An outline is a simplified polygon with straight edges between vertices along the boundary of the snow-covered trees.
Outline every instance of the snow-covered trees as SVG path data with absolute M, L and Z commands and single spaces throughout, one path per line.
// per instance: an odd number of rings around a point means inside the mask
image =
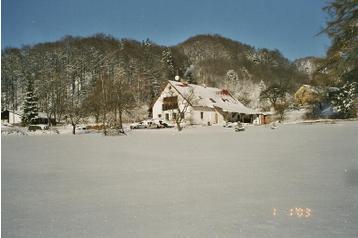
M 235 70 L 231 69 L 227 71 L 225 78 L 225 83 L 228 85 L 232 84 L 236 84 L 239 80 L 239 78 L 238 74 Z
M 161 79 L 162 69 L 162 65 L 158 64 L 160 63 L 160 57 L 157 56 L 159 55 L 153 54 L 155 47 L 152 42 L 148 39 L 143 43 L 143 62 L 141 71 L 141 75 L 144 79 L 143 82 L 144 80 L 142 87 L 144 84 L 146 91 L 147 89 L 147 99 L 149 106 L 156 100 L 160 93 L 162 80 Z M 159 63 L 158 61 L 159 58 Z
M 355 117 L 354 113 L 354 101 L 356 100 L 357 96 L 357 85 L 356 81 L 351 83 L 347 82 L 333 94 L 332 99 L 333 104 L 335 109 L 341 117 L 346 118 L 351 117 L 351 116 Z
M 113 125 L 114 129 L 116 129 L 118 133 L 124 133 L 123 126 L 123 113 L 130 113 L 130 111 L 136 107 L 134 97 L 134 93 L 131 87 L 129 79 L 129 69 L 127 60 L 122 58 L 118 64 L 114 66 L 113 73 L 113 77 L 112 88 L 110 94 L 111 108 L 114 115 Z
M 85 118 L 87 111 L 85 110 L 84 103 L 86 92 L 81 83 L 81 79 L 78 77 L 74 78 L 71 78 L 71 85 L 68 92 L 67 96 L 66 105 L 65 116 L 66 114 L 67 118 L 72 126 L 72 133 L 75 134 L 76 132 L 76 126 Z
M 9 48 L 4 50 L 1 58 L 1 105 L 3 109 L 19 110 L 17 109 L 21 104 L 22 95 L 22 91 L 26 91 L 26 86 L 25 79 L 23 71 L 22 63 L 23 59 L 22 53 L 20 49 L 13 48 Z
M 2 72 L 1 76 L 2 104 L 2 109 L 17 110 L 24 104 L 24 98 L 27 91 L 26 82 L 33 75 L 37 75 L 32 80 L 32 86 L 38 98 L 38 110 L 47 114 L 49 121 L 66 122 L 73 124 L 79 123 L 84 117 L 95 118 L 97 122 L 101 121 L 105 110 L 113 119 L 120 112 L 119 105 L 125 105 L 130 100 L 131 104 L 141 108 L 141 113 L 136 113 L 136 119 L 140 120 L 148 115 L 148 110 L 142 108 L 149 107 L 159 94 L 164 82 L 169 79 L 163 69 L 168 67 L 167 63 L 162 62 L 162 51 L 166 49 L 153 43 L 149 40 L 142 44 L 132 40 L 118 40 L 106 35 L 101 34 L 86 38 L 68 36 L 56 42 L 45 43 L 19 48 L 3 49 L 2 54 Z M 107 95 L 115 93 L 115 89 L 124 96 L 117 97 L 117 107 L 104 104 L 101 98 L 104 88 Z M 117 71 L 120 67 L 126 76 L 120 77 Z M 129 107 L 125 106 L 125 117 L 130 115 Z M 101 87 L 104 80 L 106 85 Z M 128 117 L 123 119 L 129 121 Z
M 282 67 L 272 67 L 268 64 L 253 65 L 244 54 L 250 47 L 216 36 L 209 41 L 224 54 L 219 54 L 209 46 L 211 43 L 203 44 L 200 40 L 191 47 L 191 41 L 174 47 L 165 47 L 157 45 L 149 40 L 141 43 L 133 40 L 125 39 L 120 40 L 101 34 L 88 37 L 75 37 L 67 36 L 56 42 L 38 44 L 17 49 L 6 49 L 2 51 L 2 73 L 1 77 L 2 85 L 2 107 L 16 110 L 19 105 L 23 105 L 23 100 L 26 90 L 25 81 L 33 72 L 36 76 L 32 85 L 37 93 L 39 111 L 46 113 L 50 121 L 65 122 L 69 123 L 76 112 L 97 122 L 102 121 L 106 110 L 109 115 L 118 115 L 118 108 L 110 107 L 102 102 L 103 90 L 114 90 L 115 86 L 108 83 L 114 81 L 114 75 L 119 66 L 125 71 L 124 82 L 136 107 L 141 109 L 134 119 L 141 120 L 148 116 L 147 112 L 159 95 L 167 80 L 173 79 L 176 74 L 192 83 L 205 83 L 211 86 L 226 87 L 240 100 L 252 107 L 257 107 L 259 95 L 261 91 L 258 82 L 262 79 L 266 83 L 276 77 L 286 80 L 286 70 L 281 76 Z M 80 100 L 72 92 L 76 85 L 81 88 Z M 199 50 L 200 57 L 189 57 Z M 130 120 L 129 115 L 126 111 L 124 120 Z M 78 111 L 79 107 L 85 111 Z M 201 39 L 205 42 L 206 36 Z M 126 63 L 121 62 L 124 58 Z M 225 78 L 227 82 L 224 86 Z
M 31 79 L 28 80 L 27 90 L 24 102 L 23 109 L 22 123 L 25 125 L 26 125 L 30 124 L 32 120 L 36 118 L 38 115 L 38 99 L 34 92 L 34 90 L 33 83 Z
M 251 76 L 246 69 L 247 68 L 242 67 L 239 72 L 232 69 L 228 70 L 225 76 L 224 84 L 219 86 L 228 89 L 234 97 L 244 104 L 252 108 L 260 108 L 260 103 L 259 99 L 261 91 L 265 89 L 265 83 L 261 80 L 259 84 L 251 80 Z
M 174 61 L 171 50 L 167 46 L 162 52 L 162 56 L 161 60 L 165 65 L 168 71 L 168 75 L 170 79 L 174 78 L 175 74 L 175 66 Z

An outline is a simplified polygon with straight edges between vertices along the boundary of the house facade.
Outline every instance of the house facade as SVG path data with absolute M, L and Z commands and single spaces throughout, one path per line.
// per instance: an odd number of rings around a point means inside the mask
M 169 121 L 174 121 L 176 117 L 180 116 L 183 117 L 185 122 L 195 125 L 204 125 L 223 124 L 226 122 L 240 122 L 262 124 L 263 122 L 263 114 L 256 111 L 245 106 L 232 96 L 228 90 L 210 87 L 202 85 L 189 84 L 184 82 L 174 81 L 169 81 L 159 97 L 153 105 L 152 110 L 153 119 L 157 119 Z

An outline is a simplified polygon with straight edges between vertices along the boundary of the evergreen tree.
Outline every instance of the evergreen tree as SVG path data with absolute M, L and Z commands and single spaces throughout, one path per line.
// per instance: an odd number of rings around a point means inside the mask
M 324 9 L 330 16 L 330 20 L 327 22 L 327 26 L 322 32 L 326 33 L 332 40 L 332 44 L 328 50 L 326 59 L 323 68 L 327 71 L 331 72 L 331 76 L 339 80 L 343 84 L 347 81 L 354 81 L 358 82 L 358 42 L 357 38 L 358 34 L 358 0 L 336 0 L 329 3 Z
M 36 95 L 34 93 L 34 89 L 32 80 L 29 80 L 28 82 L 26 96 L 25 98 L 23 112 L 22 121 L 24 125 L 27 125 L 31 123 L 31 120 L 35 119 L 38 115 L 38 99 Z
M 155 100 L 159 97 L 160 93 L 160 91 L 161 87 L 157 77 L 154 76 L 152 79 L 151 86 L 151 97 L 154 101 Z
M 354 101 L 356 98 L 356 93 L 357 85 L 356 81 L 351 83 L 347 82 L 333 95 L 333 103 L 334 107 L 337 111 L 340 117 L 344 118 L 348 118 L 352 116 L 354 117 Z
M 162 57 L 161 61 L 166 65 L 168 71 L 168 75 L 170 80 L 174 80 L 173 79 L 175 75 L 175 66 L 171 50 L 169 49 L 171 48 L 166 47 L 162 52 Z
M 197 82 L 195 77 L 194 74 L 195 66 L 192 64 L 190 64 L 190 66 L 186 68 L 186 70 L 184 74 L 184 77 L 187 79 L 188 83 L 192 84 L 196 84 L 199 82 Z
M 143 68 L 144 66 L 143 72 L 145 77 L 146 77 L 149 84 L 149 90 L 148 94 L 149 98 L 149 105 L 152 105 L 155 100 L 157 99 L 160 94 L 161 85 L 160 82 L 160 78 L 161 70 L 159 65 L 155 64 L 156 58 L 155 54 L 153 54 L 153 45 L 152 43 L 148 38 L 144 44 L 144 61 Z

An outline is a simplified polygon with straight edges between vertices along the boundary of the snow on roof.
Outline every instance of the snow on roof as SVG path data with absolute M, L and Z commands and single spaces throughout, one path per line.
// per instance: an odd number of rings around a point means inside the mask
M 181 95 L 185 97 L 192 92 L 194 93 L 194 101 L 192 106 L 206 107 L 213 108 L 219 108 L 226 112 L 234 112 L 246 114 L 259 114 L 252 109 L 248 108 L 232 96 L 228 90 L 211 87 L 202 86 L 200 85 L 190 84 L 174 81 L 168 81 Z

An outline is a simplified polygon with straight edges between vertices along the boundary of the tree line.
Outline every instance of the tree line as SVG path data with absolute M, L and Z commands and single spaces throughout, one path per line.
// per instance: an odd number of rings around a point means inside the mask
M 2 51 L 2 101 L 2 108 L 16 111 L 20 109 L 24 111 L 23 124 L 29 124 L 36 116 L 38 111 L 45 112 L 50 121 L 70 123 L 73 127 L 73 134 L 77 124 L 90 116 L 97 122 L 102 122 L 105 134 L 107 128 L 115 128 L 122 129 L 123 114 L 134 119 L 146 116 L 150 107 L 159 95 L 163 86 L 168 79 L 174 78 L 175 74 L 183 74 L 190 63 L 185 61 L 181 55 L 173 49 L 157 45 L 149 40 L 141 42 L 125 39 L 120 40 L 103 34 L 99 34 L 94 36 L 85 38 L 68 36 L 56 42 L 39 44 L 32 46 L 25 46 L 21 48 L 7 48 Z
M 358 0 L 336 0 L 328 3 L 323 9 L 328 15 L 328 20 L 325 27 L 317 34 L 327 34 L 331 41 L 331 45 L 326 52 L 326 57 L 315 59 L 315 70 L 308 84 L 313 89 L 308 92 L 303 88 L 296 92 L 295 97 L 299 95 L 299 99 L 303 99 L 310 106 L 312 110 L 309 114 L 310 117 L 320 117 L 324 104 L 331 105 L 334 112 L 333 117 L 340 118 L 351 118 L 357 117 L 358 109 L 358 7 Z M 280 82 L 271 85 L 261 92 L 261 99 L 268 99 L 275 110 L 279 114 L 282 119 L 286 109 L 289 105 L 286 94 L 290 90 L 287 90 L 287 85 Z

